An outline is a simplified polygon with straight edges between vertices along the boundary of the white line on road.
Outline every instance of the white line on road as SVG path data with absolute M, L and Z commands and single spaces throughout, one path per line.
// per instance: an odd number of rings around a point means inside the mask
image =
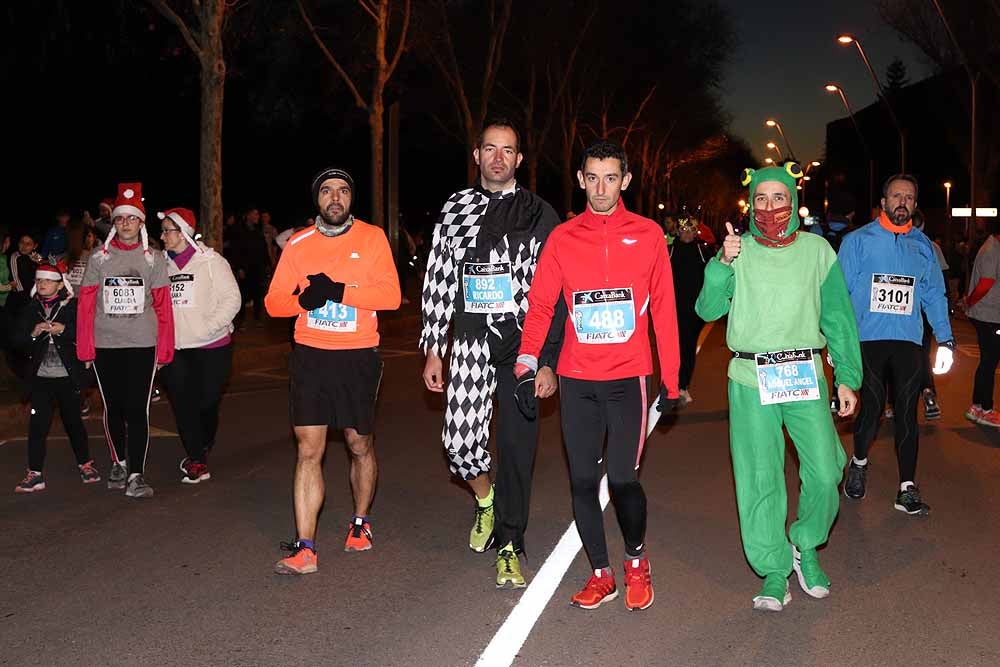
M 512 663 L 582 546 L 581 540 L 574 521 L 570 524 L 517 603 L 478 659 L 475 667 L 508 667 Z M 609 502 L 608 482 L 606 474 L 601 480 L 599 495 L 601 510 L 605 510 Z M 696 351 L 697 355 L 710 332 L 714 323 L 710 321 L 699 336 Z

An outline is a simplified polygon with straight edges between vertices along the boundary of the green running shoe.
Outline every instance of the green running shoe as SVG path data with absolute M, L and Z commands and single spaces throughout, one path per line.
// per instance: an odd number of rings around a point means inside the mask
M 498 551 L 496 560 L 497 572 L 496 584 L 497 588 L 506 588 L 508 583 L 513 588 L 522 588 L 526 585 L 525 580 L 521 572 L 519 559 L 511 543 L 509 543 Z
M 469 545 L 470 549 L 478 553 L 482 553 L 493 545 L 494 539 L 494 528 L 495 516 L 493 504 L 483 507 L 476 502 L 475 509 L 474 524 L 471 531 Z
M 772 611 L 781 611 L 791 600 L 791 596 L 788 585 L 787 576 L 783 577 L 779 574 L 774 573 L 767 575 L 763 586 L 759 594 L 753 598 L 753 608 L 757 610 Z
M 820 566 L 816 550 L 810 549 L 800 552 L 797 547 L 793 547 L 793 569 L 797 576 L 800 586 L 804 592 L 814 598 L 821 599 L 829 596 L 831 581 Z

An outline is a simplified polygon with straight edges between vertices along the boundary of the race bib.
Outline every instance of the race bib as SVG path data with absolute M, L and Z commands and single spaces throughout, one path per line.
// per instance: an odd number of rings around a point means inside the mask
M 632 288 L 617 288 L 573 292 L 573 315 L 574 329 L 579 342 L 585 344 L 600 344 L 621 343 L 629 340 L 634 332 L 636 319 Z
M 820 390 L 812 350 L 807 348 L 765 353 L 755 355 L 760 402 L 764 405 L 820 399 Z
M 328 300 L 323 307 L 307 312 L 307 327 L 315 329 L 340 332 L 357 332 L 357 311 L 354 307 Z
M 67 274 L 67 278 L 70 284 L 74 286 L 79 286 L 82 282 L 86 267 L 86 262 L 81 262 L 77 261 Z
M 108 315 L 131 315 L 140 314 L 144 311 L 145 291 L 144 278 L 131 276 L 104 277 L 103 288 L 103 299 L 104 313 Z
M 176 274 L 170 276 L 171 288 L 171 297 L 174 308 L 195 308 L 194 281 L 195 279 L 193 274 Z
M 463 285 L 465 312 L 470 313 L 517 313 L 517 307 L 513 298 L 513 289 L 511 273 L 511 266 L 509 262 L 499 262 L 497 263 L 468 263 L 464 264 Z
M 909 315 L 913 313 L 915 280 L 913 276 L 873 273 L 870 306 L 870 312 L 898 315 Z

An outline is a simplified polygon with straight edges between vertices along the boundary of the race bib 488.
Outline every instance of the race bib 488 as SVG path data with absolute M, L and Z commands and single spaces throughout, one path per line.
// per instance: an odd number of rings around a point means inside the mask
M 586 344 L 601 344 L 620 343 L 629 340 L 634 332 L 636 324 L 636 318 L 632 288 L 620 288 L 579 291 L 573 293 L 573 323 L 578 342 Z

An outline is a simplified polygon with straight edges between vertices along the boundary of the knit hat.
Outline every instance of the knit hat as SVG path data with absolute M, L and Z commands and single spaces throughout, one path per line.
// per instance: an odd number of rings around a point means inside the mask
M 314 178 L 312 184 L 312 194 L 314 203 L 318 203 L 318 196 L 322 183 L 330 179 L 341 179 L 347 182 L 353 197 L 354 187 L 354 181 L 350 174 L 345 170 L 338 168 L 330 167 L 319 172 Z
M 35 275 L 35 280 L 44 279 L 59 281 L 63 281 L 63 286 L 70 297 L 74 296 L 74 292 L 67 276 L 67 266 L 61 261 L 55 264 L 48 262 L 43 262 L 37 267 Z M 37 291 L 37 286 L 33 284 L 29 294 L 34 297 Z
M 137 216 L 141 221 L 139 229 L 143 250 L 147 262 L 152 266 L 154 262 L 152 253 L 149 249 L 148 234 L 145 225 L 145 211 L 141 191 L 142 183 L 123 183 L 118 185 L 118 193 L 112 213 L 112 221 L 119 216 Z M 109 247 L 118 230 L 112 225 L 97 261 L 104 263 L 110 256 Z
M 775 181 L 786 185 L 789 191 L 791 200 L 791 216 L 785 232 L 785 238 L 792 236 L 798 229 L 800 225 L 800 220 L 798 212 L 797 182 L 804 174 L 800 165 L 794 162 L 787 162 L 782 166 L 773 166 L 755 170 L 749 168 L 744 170 L 741 184 L 745 187 L 749 187 L 750 233 L 759 238 L 766 238 L 755 223 L 753 204 L 756 190 L 761 183 Z
M 157 217 L 161 220 L 169 218 L 176 224 L 185 240 L 199 252 L 203 252 L 194 239 L 195 235 L 196 219 L 194 214 L 190 209 L 182 208 L 173 208 L 163 212 L 158 212 Z

